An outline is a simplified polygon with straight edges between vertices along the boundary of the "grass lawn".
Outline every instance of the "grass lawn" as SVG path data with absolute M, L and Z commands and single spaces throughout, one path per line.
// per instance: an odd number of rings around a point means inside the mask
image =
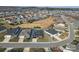
M 7 48 L 0 48 L 0 52 L 4 52 L 6 49 Z
M 49 42 L 49 39 L 47 38 L 40 38 L 36 41 L 39 42 Z
M 30 52 L 45 52 L 45 49 L 43 48 L 30 48 Z
M 10 39 L 9 43 L 10 42 L 18 42 L 19 38 L 15 37 L 16 38 Z
M 5 24 L 7 22 L 5 20 L 1 19 L 0 20 L 0 24 Z
M 5 33 L 0 33 L 0 41 L 1 43 L 4 39 L 4 37 L 6 33 L 4 32 Z
M 9 52 L 23 52 L 24 48 L 14 48 L 8 51 Z
M 29 38 L 26 38 L 26 40 L 25 38 L 23 42 L 31 42 L 33 41 Z

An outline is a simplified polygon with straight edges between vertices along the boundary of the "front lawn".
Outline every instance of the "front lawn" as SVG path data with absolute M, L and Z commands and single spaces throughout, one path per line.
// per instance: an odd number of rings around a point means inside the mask
M 28 38 L 26 38 L 26 40 L 25 38 L 23 42 L 32 42 L 32 39 Z
M 4 37 L 6 33 L 4 32 L 5 33 L 0 33 L 0 41 L 1 43 L 4 39 Z
M 45 52 L 45 49 L 43 48 L 30 48 L 30 52 Z
M 49 39 L 47 38 L 40 38 L 36 41 L 39 42 L 49 42 Z
M 10 40 L 9 42 L 18 42 L 19 38 L 16 37 L 11 39 Z

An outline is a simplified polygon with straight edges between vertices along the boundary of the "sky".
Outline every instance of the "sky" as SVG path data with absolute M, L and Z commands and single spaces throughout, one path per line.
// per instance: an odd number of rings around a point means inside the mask
M 79 1 L 78 3 L 79 0 L 0 0 L 0 6 L 79 6 Z

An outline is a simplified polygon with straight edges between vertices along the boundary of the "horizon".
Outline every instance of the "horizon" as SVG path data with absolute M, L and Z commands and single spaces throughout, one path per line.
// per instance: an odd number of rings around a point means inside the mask
M 42 8 L 79 8 L 79 6 L 0 6 L 1 7 L 21 7 L 19 8 L 26 7 L 31 7 Z

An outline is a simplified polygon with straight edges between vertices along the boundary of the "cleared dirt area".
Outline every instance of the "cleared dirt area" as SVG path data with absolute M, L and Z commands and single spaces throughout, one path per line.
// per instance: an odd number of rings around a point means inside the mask
M 28 23 L 19 25 L 19 27 L 24 28 L 30 28 L 39 27 L 43 29 L 43 28 L 47 28 L 52 25 L 54 24 L 53 18 L 54 19 L 53 17 L 47 17 L 49 18 L 45 19 L 33 22 L 34 23 Z

